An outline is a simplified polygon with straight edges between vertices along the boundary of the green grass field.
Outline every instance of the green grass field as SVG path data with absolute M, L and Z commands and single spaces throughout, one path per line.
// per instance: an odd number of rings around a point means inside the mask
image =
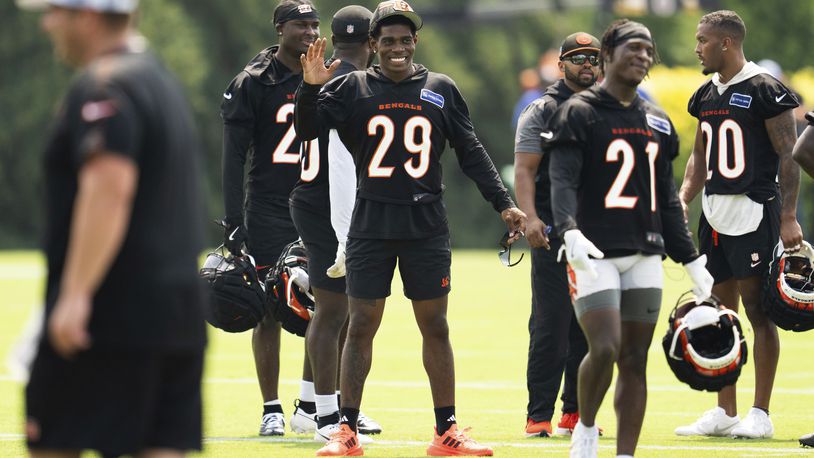
M 530 305 L 528 258 L 511 270 L 501 266 L 492 251 L 456 251 L 453 260 L 453 285 L 449 317 L 457 367 L 457 415 L 462 426 L 472 426 L 474 438 L 494 446 L 496 456 L 567 456 L 567 438 L 524 438 L 526 394 L 525 371 L 528 337 L 526 328 Z M 713 406 L 714 395 L 696 392 L 679 383 L 668 369 L 660 345 L 670 307 L 689 283 L 680 267 L 666 263 L 666 285 L 662 315 L 650 353 L 649 377 L 650 397 L 637 457 L 814 456 L 814 450 L 798 448 L 796 437 L 814 430 L 814 374 L 811 351 L 814 334 L 782 333 L 782 352 L 771 411 L 776 431 L 775 439 L 755 441 L 702 438 L 679 438 L 672 433 L 675 426 L 693 421 L 699 414 Z M 401 297 L 401 286 L 397 279 L 375 346 L 373 365 L 365 391 L 363 410 L 382 424 L 384 431 L 364 452 L 369 456 L 423 456 L 434 422 L 428 384 L 421 363 L 419 334 L 408 302 Z M 257 437 L 261 400 L 254 376 L 249 333 L 230 335 L 211 328 L 205 379 L 205 456 L 276 457 L 313 456 L 318 446 L 305 436 L 288 433 L 282 440 Z M 42 302 L 43 260 L 33 253 L 0 253 L 0 363 L 4 361 L 31 311 Z M 0 456 L 23 456 L 25 450 L 22 437 L 22 385 L 13 380 L 4 364 L 0 364 Z M 298 393 L 303 347 L 302 340 L 287 334 L 283 340 L 281 397 L 288 416 L 293 411 L 292 402 Z M 600 456 L 615 456 L 615 426 L 611 394 L 601 408 L 598 420 L 606 434 L 600 441 Z M 738 393 L 741 415 L 751 406 L 754 378 L 751 360 L 742 375 Z M 751 342 L 751 330 L 746 331 Z

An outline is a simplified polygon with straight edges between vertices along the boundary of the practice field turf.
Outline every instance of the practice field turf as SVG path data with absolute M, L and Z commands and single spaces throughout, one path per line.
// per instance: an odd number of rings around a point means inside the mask
M 500 265 L 493 251 L 455 251 L 454 256 L 449 318 L 457 366 L 457 413 L 461 426 L 472 426 L 475 439 L 494 446 L 496 456 L 567 456 L 567 438 L 524 438 L 526 398 L 525 369 L 528 342 L 527 325 L 529 310 L 529 259 L 510 270 Z M 781 357 L 771 410 L 776 431 L 774 440 L 742 440 L 676 437 L 672 431 L 677 425 L 689 423 L 715 403 L 713 395 L 696 392 L 679 383 L 668 369 L 660 345 L 670 308 L 689 283 L 680 267 L 666 262 L 664 305 L 650 354 L 649 375 L 650 396 L 637 457 L 814 456 L 814 450 L 798 448 L 797 436 L 814 431 L 814 369 L 811 349 L 814 344 L 814 334 L 782 333 Z M 367 456 L 422 456 L 432 433 L 433 417 L 429 388 L 421 361 L 421 342 L 407 301 L 401 297 L 401 283 L 396 279 L 374 350 L 374 360 L 364 396 L 363 411 L 381 423 L 385 432 L 364 450 Z M 318 446 L 306 436 L 289 433 L 282 439 L 258 438 L 261 400 L 255 378 L 248 334 L 230 335 L 211 328 L 205 380 L 205 456 L 274 457 L 313 456 Z M 31 311 L 41 302 L 43 278 L 42 258 L 33 253 L 0 253 L 0 362 L 4 361 Z M 14 381 L 8 369 L 0 363 L 0 453 L 2 457 L 24 455 L 22 435 L 22 385 Z M 302 364 L 303 340 L 287 334 L 283 339 L 281 395 L 287 417 L 292 413 Z M 611 392 L 600 410 L 598 422 L 606 431 L 600 442 L 600 456 L 614 456 L 616 427 Z M 742 375 L 738 393 L 741 416 L 751 407 L 754 367 L 751 360 Z M 747 324 L 747 339 L 753 339 Z

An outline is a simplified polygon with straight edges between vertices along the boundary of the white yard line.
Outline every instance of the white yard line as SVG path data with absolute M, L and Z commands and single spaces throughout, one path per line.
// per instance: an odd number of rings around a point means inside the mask
M 463 389 L 486 390 L 526 390 L 525 384 L 520 382 L 504 381 L 456 382 L 456 388 Z M 365 386 L 371 386 L 393 388 L 429 388 L 428 381 L 392 381 L 368 380 Z M 205 383 L 222 384 L 257 384 L 256 378 L 251 377 L 235 378 L 223 378 L 214 377 L 205 379 Z M 650 392 L 667 392 L 686 393 L 689 388 L 677 381 L 674 385 L 651 385 L 647 387 Z M 814 388 L 789 388 L 775 387 L 773 392 L 778 394 L 801 395 L 814 395 Z M 282 379 L 279 384 L 299 386 L 301 380 L 291 379 Z M 738 386 L 738 392 L 753 393 L 754 387 Z
M 774 447 L 752 447 L 733 445 L 711 446 L 672 446 L 650 445 L 639 445 L 636 449 L 674 451 L 725 451 L 735 453 L 746 452 L 760 454 L 756 456 L 767 456 L 767 454 L 811 454 L 811 449 Z M 211 443 L 238 442 L 291 443 L 313 443 L 317 445 L 313 440 L 304 438 L 266 438 L 258 437 L 254 438 L 240 437 L 209 437 L 204 440 Z M 483 444 L 498 448 L 503 447 L 542 449 L 566 449 L 570 446 L 568 442 L 541 442 L 536 440 L 527 442 L 482 442 Z M 428 441 L 397 441 L 374 439 L 375 442 L 365 447 L 375 448 L 384 446 L 389 447 L 414 447 L 427 445 Z M 611 450 L 615 449 L 615 444 L 601 444 L 599 448 Z
M 461 389 L 486 390 L 527 390 L 524 383 L 501 380 L 502 381 L 460 382 L 456 382 L 456 388 Z M 368 380 L 365 386 L 372 387 L 399 388 L 409 388 L 422 389 L 429 388 L 428 381 L 390 381 Z M 215 377 L 204 378 L 204 383 L 217 384 L 242 384 L 256 385 L 257 381 L 254 377 L 231 378 Z M 650 385 L 647 389 L 651 392 L 664 392 L 687 393 L 689 388 L 677 381 L 674 385 Z M 789 388 L 775 387 L 772 393 L 788 395 L 814 396 L 814 388 Z M 299 386 L 301 380 L 291 379 L 282 379 L 279 384 Z M 754 393 L 754 387 L 738 386 L 738 393 Z M 16 382 L 14 378 L 8 374 L 0 375 L 0 382 Z
M 789 448 L 779 447 L 762 447 L 740 446 L 733 444 L 718 446 L 682 446 L 678 445 L 668 446 L 640 444 L 636 449 L 643 450 L 686 451 L 724 451 L 732 453 L 741 453 L 746 452 L 753 453 L 757 456 L 787 456 L 791 454 L 811 454 L 811 450 L 800 448 L 790 442 Z M 273 443 L 300 443 L 317 445 L 313 440 L 306 438 L 277 438 L 255 437 L 208 437 L 203 440 L 208 443 L 246 442 Z M 569 448 L 569 442 L 541 442 L 537 440 L 525 442 L 483 442 L 492 447 L 500 448 L 553 449 L 560 450 Z M 374 443 L 366 446 L 371 448 L 386 447 L 390 448 L 419 447 L 427 445 L 427 441 L 397 441 L 376 439 Z M 14 442 L 24 440 L 24 435 L 17 434 L 0 433 L 0 442 Z M 615 444 L 610 443 L 600 445 L 600 449 L 615 450 Z

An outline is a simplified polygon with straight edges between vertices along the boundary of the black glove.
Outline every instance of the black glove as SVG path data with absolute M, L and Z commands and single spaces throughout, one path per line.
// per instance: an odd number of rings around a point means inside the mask
M 224 234 L 224 246 L 235 256 L 243 256 L 242 247 L 248 236 L 246 231 L 242 224 L 232 225 L 229 224 L 224 221 L 224 225 L 225 229 Z

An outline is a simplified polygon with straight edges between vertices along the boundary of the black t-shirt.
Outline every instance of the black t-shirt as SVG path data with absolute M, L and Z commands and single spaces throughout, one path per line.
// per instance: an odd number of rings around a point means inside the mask
M 553 219 L 551 209 L 551 190 L 549 174 L 549 168 L 550 156 L 544 148 L 547 139 L 552 135 L 548 125 L 559 105 L 575 93 L 561 79 L 547 88 L 543 96 L 537 99 L 527 106 L 521 114 L 518 123 L 515 144 L 515 152 L 538 154 L 542 155 L 535 179 L 535 209 L 541 220 L 548 224 L 552 223 Z M 549 237 L 556 237 L 554 233 Z
M 482 194 L 498 212 L 514 205 L 491 160 L 474 133 L 465 101 L 454 82 L 446 75 L 430 72 L 420 65 L 414 65 L 414 74 L 397 84 L 384 76 L 378 66 L 348 74 L 345 78 L 333 80 L 324 86 L 315 103 L 318 87 L 303 84 L 298 95 L 297 129 L 304 138 L 312 138 L 321 126 L 337 129 L 342 140 L 354 157 L 357 170 L 358 193 L 349 231 L 350 237 L 386 239 L 417 239 L 448 232 L 446 210 L 441 199 L 443 187 L 440 157 L 447 142 L 455 149 L 461 168 L 478 186 Z
M 304 208 L 327 215 L 330 211 L 330 205 L 328 163 L 328 151 L 329 129 L 322 129 L 316 141 L 306 142 L 310 148 L 301 148 L 301 170 L 300 177 L 290 195 L 290 205 Z M 334 78 L 339 78 L 351 72 L 356 71 L 356 67 L 343 61 L 334 74 Z M 331 59 L 325 64 L 330 66 Z
M 261 51 L 230 83 L 224 92 L 221 113 L 224 123 L 223 158 L 223 187 L 226 218 L 230 224 L 239 224 L 243 222 L 244 192 L 244 169 L 246 154 L 250 152 L 246 202 L 247 209 L 264 213 L 287 215 L 289 195 L 300 175 L 300 154 L 301 142 L 296 136 L 293 124 L 294 102 L 295 91 L 302 80 L 301 73 L 294 73 L 279 61 L 275 56 L 279 46 L 272 46 Z
M 123 155 L 134 161 L 138 168 L 138 182 L 128 229 L 120 249 L 94 297 L 89 329 L 95 347 L 116 346 L 146 348 L 200 348 L 205 344 L 204 300 L 197 273 L 197 257 L 202 247 L 202 195 L 199 183 L 201 151 L 192 116 L 179 84 L 150 53 L 122 51 L 100 58 L 74 80 L 58 112 L 44 156 L 47 222 L 44 242 L 48 266 L 46 313 L 50 315 L 60 289 L 78 185 L 78 176 L 89 154 L 102 151 Z
M 550 124 L 554 136 L 548 145 L 551 149 L 550 175 L 552 182 L 552 201 L 554 221 L 559 235 L 572 228 L 579 228 L 588 239 L 607 254 L 633 252 L 668 255 L 680 263 L 696 258 L 697 253 L 689 234 L 674 184 L 672 161 L 678 154 L 678 137 L 670 120 L 661 109 L 637 97 L 627 108 L 603 89 L 596 87 L 574 95 L 561 105 Z
M 688 105 L 688 112 L 699 120 L 707 159 L 707 178 L 704 189 L 707 194 L 745 194 L 761 204 L 777 194 L 776 176 L 778 172 L 779 158 L 772 145 L 765 125 L 766 120 L 798 106 L 796 98 L 792 91 L 768 74 L 762 73 L 746 80 L 732 85 L 720 96 L 712 80 L 708 81 L 693 94 Z

